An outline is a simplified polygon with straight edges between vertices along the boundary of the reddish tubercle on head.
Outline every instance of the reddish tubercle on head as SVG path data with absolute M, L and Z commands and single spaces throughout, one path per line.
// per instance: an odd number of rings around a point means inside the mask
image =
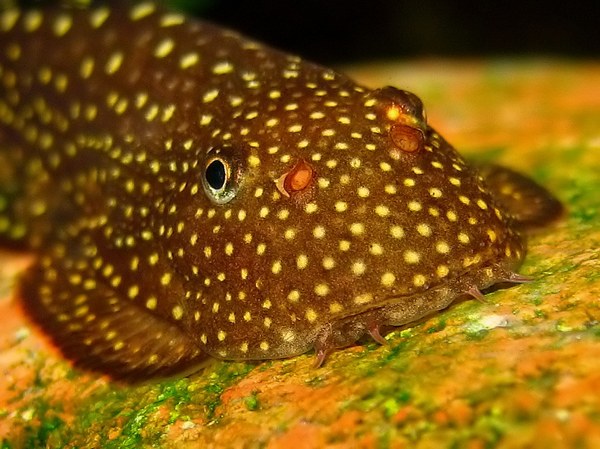
M 281 176 L 275 181 L 277 189 L 285 196 L 289 197 L 295 193 L 302 191 L 309 187 L 312 183 L 314 175 L 314 171 L 311 165 L 303 159 L 299 159 L 289 172 L 287 172 Z

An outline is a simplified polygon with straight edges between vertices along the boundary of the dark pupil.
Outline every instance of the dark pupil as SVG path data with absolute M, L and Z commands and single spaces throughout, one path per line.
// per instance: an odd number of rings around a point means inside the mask
M 214 160 L 207 166 L 205 174 L 206 180 L 211 187 L 216 190 L 220 190 L 224 186 L 226 179 L 226 171 L 225 166 L 222 161 L 218 160 Z

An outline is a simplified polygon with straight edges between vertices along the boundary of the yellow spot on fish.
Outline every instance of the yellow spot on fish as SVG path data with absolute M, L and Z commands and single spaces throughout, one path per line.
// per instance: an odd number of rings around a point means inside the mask
M 298 302 L 298 301 L 300 297 L 300 292 L 297 290 L 293 290 L 288 293 L 287 299 L 292 302 Z
M 390 228 L 390 235 L 395 238 L 398 239 L 399 239 L 403 238 L 405 234 L 403 229 L 401 226 L 395 225 Z
M 442 278 L 448 275 L 449 274 L 449 270 L 448 266 L 444 265 L 439 265 L 436 269 L 436 273 L 438 277 Z
M 388 207 L 383 205 L 377 205 L 375 209 L 375 213 L 382 218 L 388 216 L 390 213 L 390 211 Z
M 135 21 L 139 20 L 155 12 L 156 5 L 150 2 L 146 2 L 144 3 L 140 3 L 131 8 L 130 14 L 130 18 Z
M 426 278 L 424 275 L 420 274 L 416 274 L 413 278 L 413 283 L 416 287 L 420 287 L 424 286 L 426 282 Z
M 139 292 L 139 287 L 136 285 L 132 285 L 134 286 L 129 287 L 128 292 L 128 296 L 133 299 L 134 298 L 138 296 Z
M 343 306 L 340 303 L 336 302 L 332 302 L 331 304 L 330 302 L 329 309 L 330 313 L 335 314 L 340 312 L 343 310 Z
M 470 203 L 470 199 L 467 197 L 463 195 L 459 195 L 458 199 L 459 199 L 460 202 L 466 205 L 469 205 Z
M 450 248 L 448 244 L 445 242 L 441 241 L 436 244 L 436 251 L 441 254 L 447 254 L 450 252 Z
M 370 194 L 371 193 L 368 187 L 362 186 L 361 188 L 360 186 L 356 192 L 360 198 L 367 198 Z
M 322 263 L 323 268 L 327 269 L 325 270 L 330 270 L 334 268 L 336 265 L 335 260 L 331 257 L 328 256 L 323 258 Z
M 200 57 L 197 53 L 193 52 L 189 53 L 187 53 L 181 56 L 179 63 L 180 68 L 185 69 L 192 67 L 198 63 L 200 59 Z M 204 124 L 206 123 L 201 123 Z
M 311 323 L 315 322 L 318 316 L 314 309 L 310 308 L 307 308 L 305 314 L 306 319 Z
M 324 283 L 320 283 L 315 286 L 314 291 L 318 296 L 325 296 L 329 294 L 330 290 L 329 286 L 328 285 Z
M 308 256 L 305 254 L 300 254 L 296 259 L 296 264 L 297 268 L 301 270 L 306 268 L 308 264 Z
M 347 210 L 348 209 L 348 205 L 347 202 L 341 201 L 337 201 L 334 205 L 335 210 L 338 212 L 343 212 Z
M 152 296 L 147 299 L 145 304 L 148 309 L 151 310 L 155 310 L 157 306 L 157 298 L 153 296 Z
M 213 66 L 212 72 L 217 75 L 221 75 L 225 74 L 230 73 L 234 70 L 234 68 L 231 62 L 227 61 L 222 61 Z
M 203 95 L 202 99 L 204 103 L 209 103 L 216 99 L 219 94 L 219 90 L 217 89 L 212 89 L 208 91 Z
M 316 203 L 309 203 L 305 205 L 304 210 L 305 212 L 310 214 L 316 212 L 318 209 L 318 205 L 317 207 Z
M 470 238 L 469 237 L 466 233 L 462 232 L 458 234 L 458 241 L 464 244 L 468 244 L 470 242 Z
M 383 247 L 378 243 L 372 243 L 369 248 L 370 255 L 371 254 L 375 256 L 379 256 L 383 254 Z
M 325 228 L 322 226 L 316 226 L 313 230 L 313 235 L 315 238 L 320 239 L 324 238 L 326 234 Z
M 416 252 L 411 250 L 408 250 L 404 252 L 403 257 L 406 263 L 412 264 L 416 264 L 420 261 L 420 257 L 419 253 Z
M 172 308 L 172 315 L 175 320 L 179 320 L 182 319 L 183 315 L 183 309 L 180 305 L 176 305 L 176 306 Z
M 100 28 L 105 22 L 110 14 L 110 10 L 106 7 L 99 7 L 99 8 L 92 10 L 89 17 L 90 23 L 93 28 Z
M 370 293 L 364 293 L 362 294 L 357 295 L 353 298 L 353 302 L 358 305 L 361 305 L 366 304 L 372 301 L 374 296 Z
M 391 121 L 395 121 L 400 117 L 401 113 L 400 108 L 394 105 L 395 106 L 391 106 L 386 109 L 386 114 L 387 118 Z
M 429 191 L 430 196 L 431 196 L 434 198 L 438 198 L 442 197 L 442 192 L 440 189 L 436 188 L 430 188 Z
M 37 30 L 41 25 L 43 21 L 43 14 L 38 10 L 31 10 L 26 13 L 23 19 L 24 28 L 26 32 L 33 32 Z
M 349 228 L 351 233 L 356 236 L 361 235 L 365 232 L 365 227 L 363 223 L 352 223 Z
M 250 155 L 248 158 L 248 162 L 251 167 L 258 167 L 260 164 L 260 159 L 258 156 L 254 155 Z
M 281 271 L 282 267 L 282 263 L 279 259 L 272 264 L 271 271 L 274 274 L 279 274 Z
M 185 22 L 185 18 L 182 14 L 174 13 L 167 13 L 161 17 L 160 24 L 164 27 L 168 27 L 180 25 L 184 23 Z
M 154 51 L 154 56 L 158 58 L 162 58 L 167 56 L 171 53 L 175 46 L 175 42 L 169 38 L 165 38 L 157 45 Z
M 448 220 L 452 222 L 456 222 L 458 218 L 456 212 L 452 211 L 454 210 L 449 210 L 448 212 L 447 210 L 446 216 L 448 219 Z
M 386 287 L 388 287 L 392 286 L 395 282 L 396 278 L 394 274 L 390 272 L 385 272 L 381 277 L 381 284 Z
M 363 275 L 366 269 L 366 264 L 361 260 L 358 261 L 354 262 L 351 266 L 351 270 L 354 275 L 357 276 Z
M 54 34 L 58 37 L 64 36 L 71 28 L 72 24 L 72 17 L 67 14 L 61 14 L 56 17 L 53 26 L 53 30 Z
M 422 207 L 421 203 L 415 200 L 408 202 L 408 209 L 411 211 L 416 212 L 421 210 L 422 208 Z
M 172 277 L 171 273 L 167 272 L 161 276 L 160 281 L 163 286 L 166 286 L 170 284 Z
M 123 53 L 119 52 L 114 52 L 109 58 L 106 63 L 105 68 L 105 72 L 108 74 L 114 74 L 120 68 L 123 61 L 124 57 Z
M 416 228 L 418 233 L 422 236 L 427 237 L 431 236 L 432 232 L 431 228 L 429 225 L 422 223 L 420 224 L 418 224 Z
M 16 9 L 10 9 L 0 14 L 0 27 L 2 31 L 10 31 L 18 20 L 21 13 Z

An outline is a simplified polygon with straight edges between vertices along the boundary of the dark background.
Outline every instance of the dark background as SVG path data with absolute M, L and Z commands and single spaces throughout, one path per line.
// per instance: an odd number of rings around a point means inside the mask
M 298 54 L 318 62 L 335 64 L 368 60 L 395 59 L 417 57 L 555 57 L 600 59 L 600 0 L 322 0 L 156 0 L 172 7 L 240 31 L 249 36 L 286 51 Z M 13 3 L 25 6 L 51 4 L 119 3 L 126 0 L 0 0 L 0 6 Z
M 544 1 L 512 0 L 466 0 L 460 1 L 426 0 L 193 0 L 171 0 L 170 3 L 200 16 L 243 32 L 248 35 L 283 49 L 323 63 L 338 63 L 365 60 L 427 56 L 467 57 L 488 56 L 540 56 L 597 58 L 600 54 L 600 0 L 548 0 Z

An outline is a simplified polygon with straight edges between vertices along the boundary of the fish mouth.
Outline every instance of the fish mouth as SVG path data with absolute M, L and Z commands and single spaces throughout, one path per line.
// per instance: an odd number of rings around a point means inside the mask
M 402 295 L 388 295 L 378 303 L 360 313 L 385 310 L 390 320 L 384 324 L 392 326 L 398 326 L 406 324 L 411 321 L 409 314 L 403 313 L 403 307 L 416 308 L 424 312 L 420 316 L 416 316 L 414 320 L 433 312 L 444 309 L 461 296 L 470 296 L 479 300 L 483 299 L 483 291 L 497 284 L 508 283 L 521 283 L 530 281 L 532 279 L 516 272 L 522 262 L 523 257 L 512 257 L 506 256 L 500 261 L 494 261 L 490 258 L 481 263 L 478 268 L 464 271 L 452 277 L 433 284 L 423 291 Z M 395 316 L 406 317 L 401 319 L 391 318 Z
M 530 282 L 532 278 L 518 274 L 514 270 L 520 265 L 521 259 L 507 257 L 499 262 L 490 262 L 475 270 L 471 270 L 444 282 L 440 282 L 421 292 L 404 295 L 391 295 L 363 310 L 340 318 L 322 327 L 317 334 L 315 341 L 315 347 L 317 354 L 317 364 L 322 363 L 327 355 L 332 349 L 351 345 L 367 333 L 376 341 L 382 344 L 386 342 L 380 334 L 380 329 L 386 326 L 397 327 L 412 323 L 448 307 L 458 298 L 468 296 L 481 300 L 484 295 L 480 292 L 498 283 L 519 283 Z

